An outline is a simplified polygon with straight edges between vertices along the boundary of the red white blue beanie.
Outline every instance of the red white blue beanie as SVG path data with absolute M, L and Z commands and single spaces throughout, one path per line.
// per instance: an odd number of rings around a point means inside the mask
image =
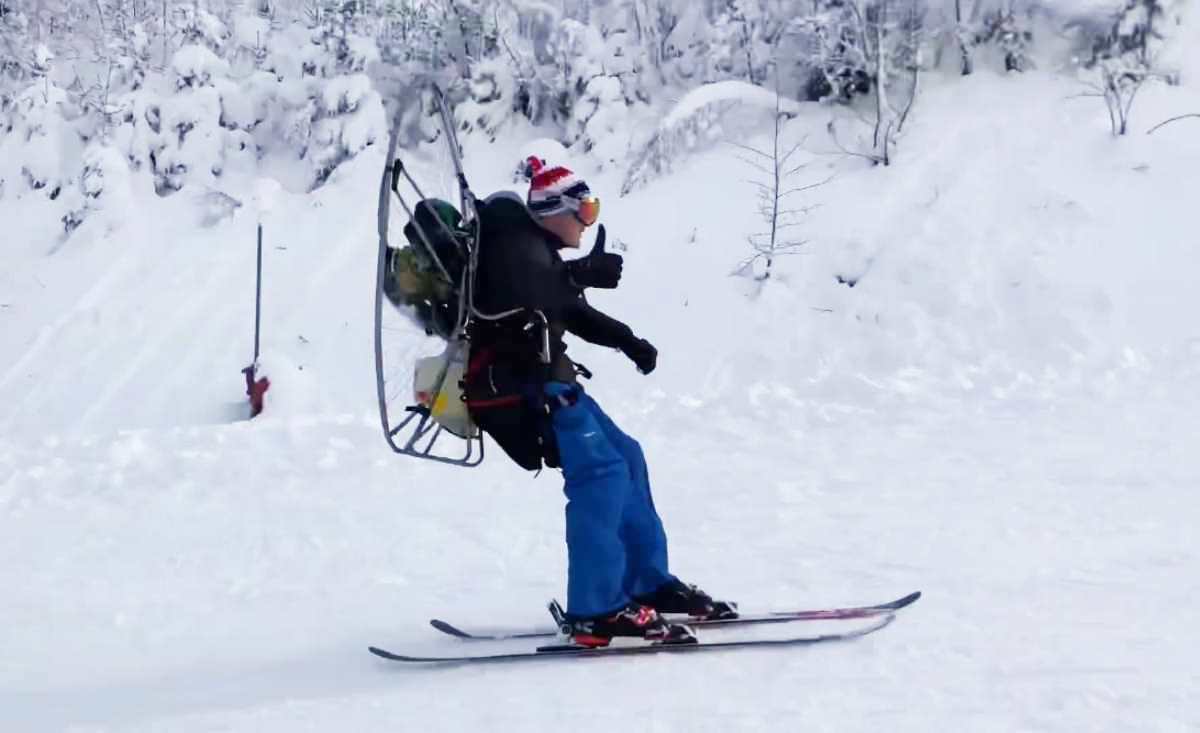
M 542 218 L 578 209 L 578 202 L 592 193 L 586 183 L 567 168 L 561 166 L 547 167 L 544 160 L 532 156 L 525 160 L 525 175 L 530 181 L 530 188 L 527 200 L 528 209 L 537 217 Z

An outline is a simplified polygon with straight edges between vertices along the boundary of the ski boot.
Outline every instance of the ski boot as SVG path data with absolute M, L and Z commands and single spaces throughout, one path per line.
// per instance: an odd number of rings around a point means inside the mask
M 607 647 L 614 637 L 629 637 L 640 638 L 653 643 L 669 644 L 696 643 L 698 639 L 692 629 L 686 625 L 667 622 L 654 608 L 633 603 L 615 614 L 583 619 L 563 619 L 560 629 L 568 638 L 571 644 L 589 648 Z
M 649 594 L 635 597 L 636 602 L 653 608 L 661 613 L 685 614 L 695 619 L 713 620 L 738 619 L 737 604 L 732 602 L 717 601 L 693 584 L 686 584 L 674 577 Z

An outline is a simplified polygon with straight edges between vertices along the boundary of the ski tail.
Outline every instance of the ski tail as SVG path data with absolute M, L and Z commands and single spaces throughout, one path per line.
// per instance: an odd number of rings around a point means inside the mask
M 495 641 L 522 639 L 533 639 L 551 637 L 556 635 L 558 631 L 538 631 L 484 634 L 479 634 L 468 632 L 440 619 L 433 619 L 429 622 L 433 628 L 454 637 L 465 640 L 474 641 L 482 640 Z

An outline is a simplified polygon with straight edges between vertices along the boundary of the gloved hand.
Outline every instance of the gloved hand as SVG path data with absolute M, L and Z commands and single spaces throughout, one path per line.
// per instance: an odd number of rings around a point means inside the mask
M 616 288 L 621 277 L 623 266 L 623 259 L 620 255 L 604 252 L 606 234 L 604 225 L 600 225 L 595 245 L 586 257 L 568 262 L 567 270 L 573 284 L 581 289 L 589 287 L 611 289 Z
M 623 353 L 633 361 L 639 371 L 643 374 L 649 374 L 654 371 L 657 361 L 657 350 L 651 343 L 644 339 L 634 338 L 622 348 Z

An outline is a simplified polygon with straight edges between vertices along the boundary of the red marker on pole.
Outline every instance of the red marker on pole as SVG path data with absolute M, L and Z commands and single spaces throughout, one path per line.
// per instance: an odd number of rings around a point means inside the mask
M 257 230 L 257 253 L 254 352 L 252 363 L 241 371 L 246 376 L 247 393 L 251 409 L 250 418 L 255 417 L 263 411 L 265 403 L 265 395 L 270 385 L 269 379 L 265 377 L 257 378 L 257 373 L 260 343 L 261 309 L 262 265 L 262 225 L 259 223 Z

